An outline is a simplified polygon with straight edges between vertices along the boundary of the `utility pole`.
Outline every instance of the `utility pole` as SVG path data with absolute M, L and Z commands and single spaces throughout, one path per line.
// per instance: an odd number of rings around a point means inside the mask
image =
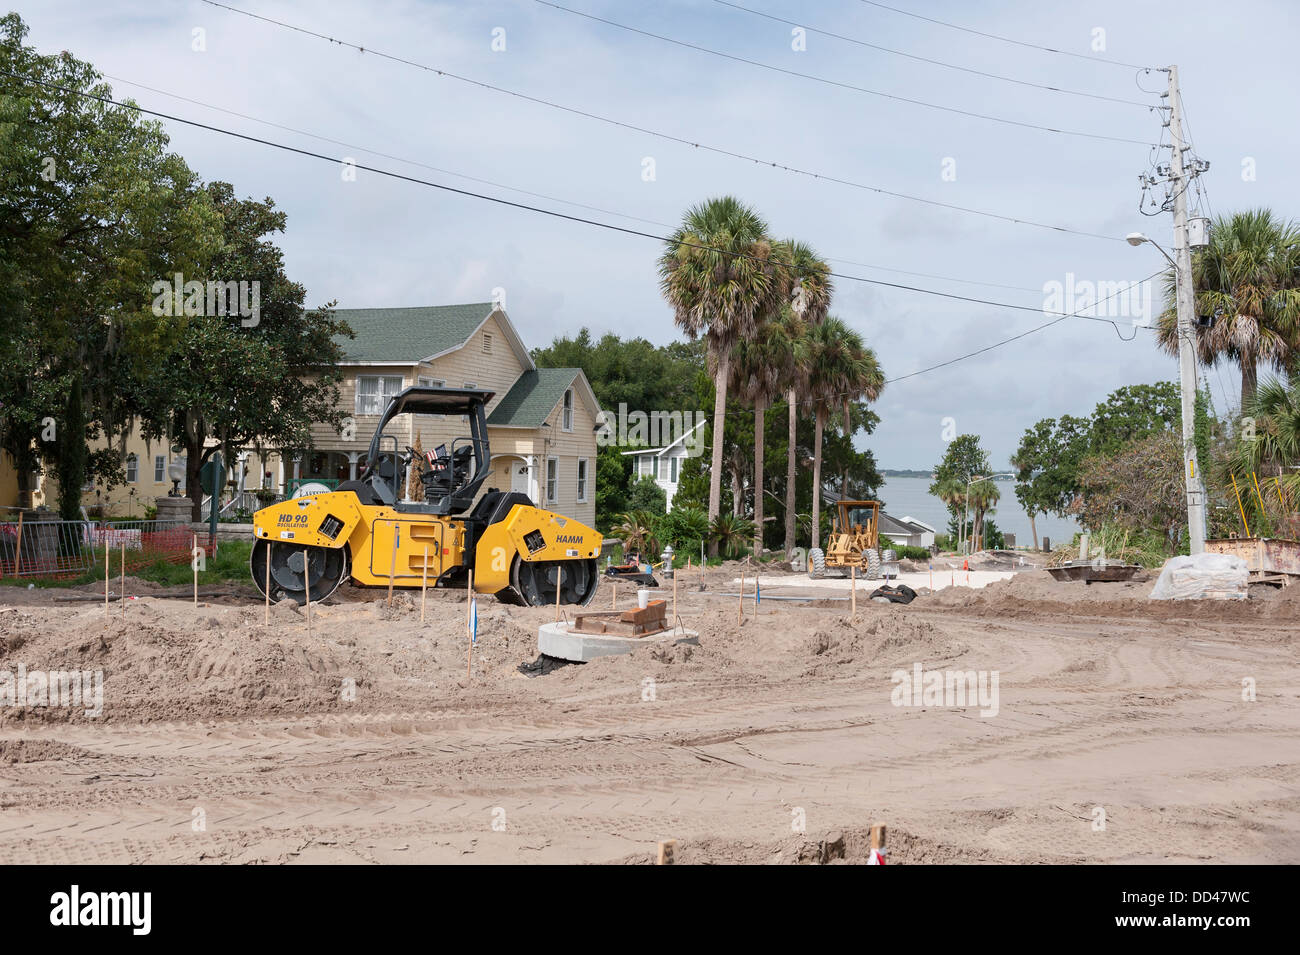
M 1174 203 L 1174 250 L 1176 274 L 1176 305 L 1181 394 L 1181 415 L 1183 446 L 1183 464 L 1190 545 L 1190 553 L 1194 555 L 1204 552 L 1206 538 L 1204 495 L 1196 452 L 1194 403 L 1197 384 L 1195 349 L 1195 303 L 1188 226 L 1186 191 L 1190 182 L 1184 164 L 1185 145 L 1183 138 L 1178 66 L 1168 68 L 1169 127 L 1172 147 L 1170 169 Z

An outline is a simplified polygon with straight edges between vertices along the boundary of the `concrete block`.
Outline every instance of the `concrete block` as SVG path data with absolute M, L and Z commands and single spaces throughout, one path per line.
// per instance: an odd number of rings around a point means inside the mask
M 573 662 L 587 662 L 598 657 L 630 653 L 639 646 L 654 645 L 660 646 L 678 643 L 688 643 L 698 644 L 698 632 L 680 628 L 645 637 L 629 637 L 614 635 L 593 635 L 570 632 L 568 622 L 551 622 L 539 627 L 538 651 L 543 655 Z

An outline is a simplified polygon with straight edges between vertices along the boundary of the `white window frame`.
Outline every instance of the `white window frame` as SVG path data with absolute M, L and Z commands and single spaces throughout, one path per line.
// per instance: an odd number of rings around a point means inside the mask
M 559 472 L 559 461 L 558 457 L 551 456 L 547 458 L 545 480 L 546 503 L 551 504 L 556 503 L 558 498 Z
M 133 484 L 138 483 L 139 475 L 139 460 L 137 455 L 132 453 L 127 456 L 125 464 L 126 482 Z
M 154 483 L 165 483 L 167 475 L 167 463 L 165 455 L 154 455 Z
M 569 389 L 565 391 L 562 403 L 562 413 L 561 422 L 562 430 L 566 432 L 573 432 L 574 414 L 573 389 Z
M 660 456 L 657 461 L 656 480 L 662 482 L 667 483 L 669 470 L 668 459 L 664 456 Z
M 354 413 L 358 415 L 377 416 L 382 414 L 390 400 L 403 389 L 404 379 L 402 375 L 384 375 L 358 375 L 355 382 Z M 362 382 L 371 381 L 377 383 L 373 392 L 363 392 Z M 363 399 L 376 402 L 375 410 L 368 410 L 372 405 L 366 404 L 363 408 Z M 396 389 L 391 391 L 387 390 L 395 381 Z
M 587 486 L 589 478 L 589 459 L 585 458 L 578 458 L 577 463 L 577 476 L 576 491 L 577 495 L 576 499 L 577 503 L 587 503 Z

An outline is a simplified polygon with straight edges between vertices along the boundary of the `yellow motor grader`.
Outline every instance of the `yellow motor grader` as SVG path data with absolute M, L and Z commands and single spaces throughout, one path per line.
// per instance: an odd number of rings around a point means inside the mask
M 814 548 L 809 552 L 808 573 L 810 577 L 822 577 L 832 570 L 839 576 L 848 577 L 852 567 L 857 567 L 859 576 L 869 580 L 880 577 L 881 557 L 879 546 L 879 502 L 866 500 L 839 500 L 832 516 L 832 527 L 826 550 Z
M 261 592 L 277 600 L 290 598 L 300 603 L 325 599 L 346 580 L 362 586 L 421 588 L 426 573 L 430 586 L 464 588 L 473 569 L 473 590 L 509 603 L 543 606 L 559 603 L 587 605 L 598 587 L 597 563 L 603 535 L 577 521 L 536 507 L 526 494 L 490 489 L 474 500 L 492 470 L 485 411 L 493 391 L 418 386 L 405 389 L 389 402 L 373 435 L 360 479 L 343 482 L 332 492 L 297 497 L 261 509 L 253 516 L 255 541 L 250 562 L 253 580 Z M 408 447 L 399 453 L 397 437 L 383 432 L 390 421 L 403 414 L 467 417 L 470 433 L 429 456 Z M 413 461 L 418 466 L 421 500 L 398 500 L 401 476 L 410 472 Z

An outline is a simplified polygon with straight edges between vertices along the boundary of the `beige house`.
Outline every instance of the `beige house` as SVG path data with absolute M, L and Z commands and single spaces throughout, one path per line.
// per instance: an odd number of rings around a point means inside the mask
M 312 450 L 295 461 L 268 454 L 265 467 L 254 452 L 248 455 L 244 487 L 253 488 L 266 483 L 292 492 L 305 483 L 321 482 L 328 486 L 357 477 L 378 420 L 389 399 L 407 386 L 424 385 L 491 390 L 494 394 L 486 409 L 494 472 L 481 489 L 525 492 L 537 505 L 594 526 L 595 521 L 596 421 L 600 406 L 581 368 L 537 369 L 505 310 L 487 304 L 375 309 L 339 309 L 336 314 L 353 328 L 357 338 L 338 340 L 345 352 L 340 400 L 347 419 L 342 435 L 324 424 L 312 428 Z M 415 446 L 417 434 L 422 450 L 431 451 L 469 433 L 467 422 L 459 416 L 402 415 L 387 427 L 386 433 L 399 435 L 399 445 Z
M 594 526 L 598 403 L 582 369 L 537 369 L 506 312 L 487 303 L 461 305 L 380 309 L 340 309 L 336 312 L 356 333 L 355 339 L 338 339 L 345 354 L 340 401 L 347 420 L 342 435 L 324 424 L 312 427 L 312 449 L 295 458 L 275 450 L 245 450 L 231 476 L 237 492 L 266 487 L 291 495 L 304 485 L 323 484 L 326 488 L 357 477 L 379 418 L 391 395 L 416 384 L 479 388 L 495 392 L 487 408 L 493 472 L 481 489 L 517 490 L 527 494 L 537 505 Z M 139 515 L 172 487 L 168 469 L 177 461 L 165 442 L 147 444 L 134 432 L 126 441 L 126 484 L 110 491 L 88 487 L 82 503 L 103 506 L 111 516 Z M 432 450 L 470 432 L 461 416 L 403 415 L 389 425 L 386 433 L 399 435 L 399 445 L 415 445 L 417 434 L 423 450 Z M 33 503 L 55 506 L 53 481 L 37 476 Z M 12 481 L 0 468 L 0 491 Z M 243 496 L 250 508 L 258 506 L 249 493 Z

